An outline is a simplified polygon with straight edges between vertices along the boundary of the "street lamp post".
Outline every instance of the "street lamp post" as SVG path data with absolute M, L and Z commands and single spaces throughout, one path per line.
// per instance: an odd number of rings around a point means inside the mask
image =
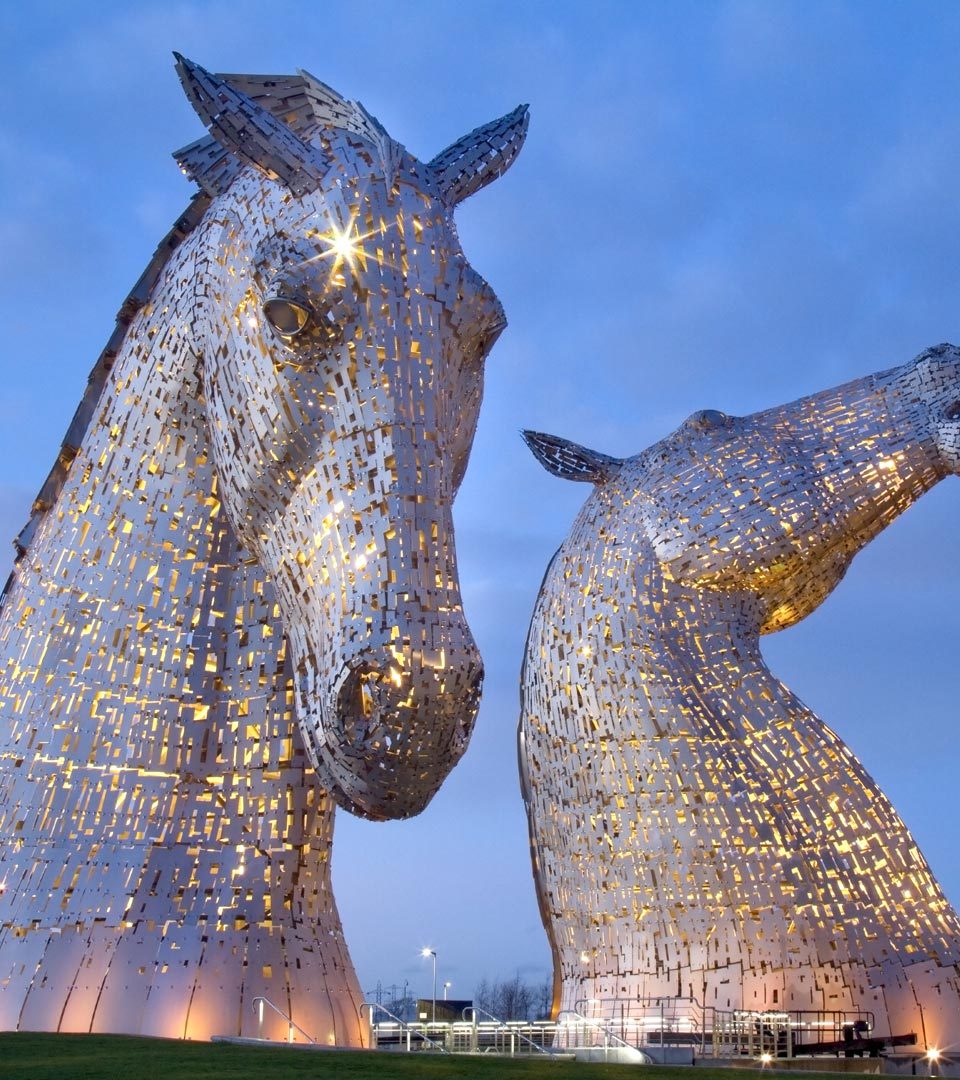
M 432 1008 L 432 1022 L 436 1023 L 436 1000 L 437 978 L 437 955 L 435 950 L 426 947 L 422 949 L 421 955 L 424 957 L 431 957 L 433 964 L 433 985 Z
M 452 981 L 445 981 L 443 984 L 443 1000 L 447 1002 L 448 996 L 448 990 L 452 985 Z

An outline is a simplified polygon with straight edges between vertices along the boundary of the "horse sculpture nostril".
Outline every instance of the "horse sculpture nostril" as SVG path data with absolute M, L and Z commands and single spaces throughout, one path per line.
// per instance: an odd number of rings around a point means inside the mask
M 960 399 L 948 406 L 944 413 L 944 418 L 948 421 L 955 421 L 960 420 Z
M 338 738 L 351 752 L 392 758 L 396 767 L 401 757 L 450 758 L 451 767 L 466 748 L 479 707 L 484 671 L 478 656 L 468 654 L 461 666 L 435 668 L 417 665 L 412 668 L 399 668 L 391 665 L 385 672 L 373 658 L 358 661 L 342 675 L 334 696 L 334 713 L 331 722 Z
M 384 711 L 384 675 L 371 664 L 363 663 L 347 673 L 337 693 L 335 713 L 335 722 L 341 731 L 345 744 L 356 749 L 364 749 L 376 744 L 381 717 Z M 386 741 L 387 749 L 393 745 L 395 739 L 387 737 Z
M 482 663 L 478 662 L 474 667 L 468 681 L 469 694 L 479 700 L 480 695 L 484 678 L 484 669 Z

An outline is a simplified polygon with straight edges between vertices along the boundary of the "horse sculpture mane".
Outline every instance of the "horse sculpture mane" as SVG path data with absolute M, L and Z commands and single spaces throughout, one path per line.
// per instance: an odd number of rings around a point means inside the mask
M 0 636 L 6 659 L 0 678 L 0 1027 L 208 1038 L 216 1034 L 289 1034 L 343 1044 L 361 1044 L 360 997 L 329 883 L 334 802 L 375 819 L 419 813 L 464 751 L 476 713 L 482 670 L 459 597 L 450 508 L 466 466 L 480 404 L 484 358 L 505 324 L 500 304 L 460 250 L 453 221 L 455 205 L 503 173 L 523 144 L 526 108 L 476 130 L 425 164 L 412 156 L 365 111 L 310 76 L 213 75 L 181 57 L 177 66 L 188 97 L 212 133 L 177 154 L 182 169 L 202 187 L 128 298 L 18 545 L 18 560 L 3 596 Z M 270 1011 L 258 1024 L 257 1001 L 264 998 L 295 1026 Z
M 789 1012 L 794 1036 L 812 1015 L 860 1017 L 878 1039 L 915 1036 L 922 1047 L 960 1045 L 960 921 L 896 811 L 845 744 L 771 674 L 760 653 L 760 637 L 804 618 L 837 586 L 855 553 L 934 484 L 960 472 L 960 350 L 943 344 L 903 366 L 752 416 L 732 417 L 710 410 L 695 413 L 677 431 L 632 459 L 615 459 L 552 436 L 524 433 L 536 457 L 555 475 L 596 485 L 547 572 L 531 622 L 523 669 L 520 762 L 539 900 L 555 959 L 555 1008 L 642 1023 L 651 1001 L 684 1023 L 705 1022 L 747 1040 L 747 1013 Z

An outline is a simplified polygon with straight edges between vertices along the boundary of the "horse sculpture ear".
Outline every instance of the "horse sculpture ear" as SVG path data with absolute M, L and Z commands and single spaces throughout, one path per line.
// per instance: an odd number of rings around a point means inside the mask
M 188 99 L 203 122 L 223 148 L 244 162 L 251 164 L 288 187 L 294 195 L 301 196 L 320 187 L 331 163 L 323 151 L 304 141 L 284 123 L 243 93 L 178 53 L 174 53 L 177 61 L 177 70 Z
M 524 440 L 537 459 L 548 472 L 560 478 L 597 484 L 604 482 L 622 464 L 622 460 L 591 450 L 573 442 L 551 435 L 525 430 L 521 433 Z
M 473 131 L 448 147 L 430 161 L 429 168 L 436 174 L 441 191 L 447 203 L 453 207 L 504 173 L 512 164 L 524 143 L 529 121 L 529 106 L 521 105 L 512 112 Z

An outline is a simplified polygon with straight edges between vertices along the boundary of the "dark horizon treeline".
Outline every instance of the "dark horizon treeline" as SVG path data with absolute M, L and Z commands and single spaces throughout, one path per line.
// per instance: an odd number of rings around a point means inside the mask
M 548 980 L 532 985 L 524 982 L 518 972 L 513 978 L 506 980 L 495 979 L 490 983 L 485 977 L 481 979 L 474 991 L 474 1006 L 500 1020 L 549 1020 L 552 1002 L 552 985 Z
M 492 1017 L 500 1021 L 517 1020 L 549 1020 L 552 1001 L 552 985 L 548 980 L 534 984 L 526 983 L 517 972 L 512 978 L 506 979 L 495 978 L 489 981 L 485 975 L 475 987 L 472 1002 L 479 1012 L 478 1019 L 482 1022 Z M 416 1020 L 416 999 L 408 994 L 396 995 L 383 1000 L 384 1007 L 393 1015 L 404 1021 Z

